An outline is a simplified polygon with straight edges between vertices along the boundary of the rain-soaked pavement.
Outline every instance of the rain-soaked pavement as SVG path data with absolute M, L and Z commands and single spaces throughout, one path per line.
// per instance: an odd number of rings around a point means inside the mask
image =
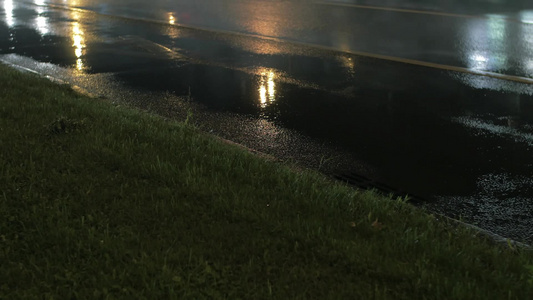
M 512 5 L 490 0 L 451 1 L 437 7 L 434 1 L 400 1 L 210 0 L 157 0 L 147 1 L 125 0 L 0 0 L 0 59 L 63 80 L 118 102 L 126 102 L 168 117 L 183 119 L 192 110 L 194 120 L 205 130 L 260 151 L 364 185 L 408 193 L 427 200 L 428 209 L 467 221 L 495 233 L 529 243 L 533 243 L 533 2 L 516 0 Z

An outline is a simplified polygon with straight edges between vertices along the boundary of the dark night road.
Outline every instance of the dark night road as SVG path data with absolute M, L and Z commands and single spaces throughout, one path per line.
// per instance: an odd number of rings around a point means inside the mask
M 107 1 L 91 0 L 0 0 L 0 60 L 67 81 L 98 95 L 144 108 L 165 116 L 182 119 L 190 109 L 201 129 L 266 153 L 332 174 L 355 175 L 429 200 L 428 209 L 464 220 L 501 235 L 533 243 L 533 3 L 514 1 L 512 6 L 500 1 L 449 1 L 438 6 L 432 1 L 362 1 L 160 0 L 146 1 L 124 0 Z

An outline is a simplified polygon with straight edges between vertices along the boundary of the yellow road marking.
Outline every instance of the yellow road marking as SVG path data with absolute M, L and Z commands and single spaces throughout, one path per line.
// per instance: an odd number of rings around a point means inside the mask
M 342 51 L 344 52 L 360 56 L 368 57 L 385 60 L 403 63 L 420 66 L 444 70 L 465 73 L 474 75 L 478 75 L 488 77 L 510 81 L 512 81 L 529 84 L 533 84 L 533 78 L 524 77 L 486 71 L 471 69 L 463 67 L 454 66 L 435 63 L 416 60 L 398 57 L 389 56 L 371 53 L 362 52 L 356 51 Z
M 316 1 L 313 3 L 320 5 L 340 6 L 347 7 L 363 9 L 378 10 L 399 12 L 406 13 L 420 14 L 440 16 L 462 18 L 470 18 L 486 19 L 490 18 L 486 15 L 472 15 L 449 13 L 443 12 L 422 10 L 404 9 L 391 7 L 354 4 L 338 2 L 332 2 Z M 529 25 L 533 24 L 533 22 L 529 22 L 511 18 L 503 17 L 500 19 L 508 21 L 521 23 Z

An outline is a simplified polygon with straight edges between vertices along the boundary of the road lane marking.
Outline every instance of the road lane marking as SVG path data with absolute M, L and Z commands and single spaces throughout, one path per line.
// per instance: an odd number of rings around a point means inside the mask
M 107 14 L 94 11 L 88 9 L 72 7 L 67 5 L 48 4 L 48 7 L 57 9 L 79 11 L 77 12 L 90 13 L 115 18 L 129 20 L 133 20 L 142 22 L 153 23 L 174 27 L 228 35 L 245 37 L 282 43 L 287 43 L 295 45 L 308 47 L 330 51 L 339 53 L 343 53 L 365 57 L 408 64 L 413 65 L 432 68 L 469 74 L 528 84 L 533 84 L 533 78 L 498 73 L 442 64 L 422 61 L 411 59 L 358 51 L 352 50 L 342 50 L 334 47 L 297 41 L 265 36 L 249 33 L 226 30 L 178 23 L 170 24 L 166 21 L 161 21 L 153 19 Z
M 370 53 L 355 51 L 342 51 L 350 54 L 384 60 L 397 62 L 443 70 L 459 72 L 469 74 L 482 76 L 511 81 L 529 84 L 533 84 L 533 78 L 524 77 L 493 72 L 480 70 L 471 69 L 463 67 L 454 66 L 422 61 L 405 58 L 389 56 L 385 55 Z
M 434 11 L 422 10 L 406 9 L 390 7 L 382 6 L 377 6 L 354 4 L 349 3 L 335 2 L 315 1 L 314 4 L 321 5 L 338 6 L 355 8 L 364 9 L 374 10 L 391 11 L 396 12 L 418 14 L 440 16 L 449 17 L 479 19 L 487 19 L 490 17 L 486 14 L 482 15 L 472 15 L 451 13 Z M 526 21 L 512 18 L 505 17 L 501 17 L 502 20 L 530 25 L 532 26 L 533 22 Z

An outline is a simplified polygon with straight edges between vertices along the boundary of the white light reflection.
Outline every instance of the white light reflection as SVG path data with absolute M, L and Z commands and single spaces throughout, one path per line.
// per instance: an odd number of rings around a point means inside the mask
M 42 16 L 38 16 L 36 19 L 36 23 L 37 29 L 41 34 L 41 35 L 45 35 L 49 33 L 49 26 L 47 18 Z
M 8 27 L 13 27 L 14 25 L 14 18 L 13 9 L 14 11 L 13 1 L 11 0 L 4 0 L 4 9 L 6 17 L 5 18 L 6 23 Z
M 492 63 L 491 64 L 491 68 L 496 70 L 500 70 L 505 68 L 508 62 L 506 41 L 507 39 L 507 28 L 508 24 L 504 16 L 496 15 L 489 15 L 489 35 L 491 39 L 490 44 L 492 49 L 498 49 L 491 56 Z
M 520 13 L 521 21 L 527 24 L 520 26 L 520 36 L 521 42 L 522 52 L 530 55 L 523 55 L 522 58 L 521 67 L 525 74 L 533 78 L 533 26 L 531 26 L 533 23 L 533 10 L 529 10 L 527 11 L 523 11 Z
M 494 40 L 499 42 L 505 38 L 506 22 L 507 22 L 504 16 L 496 15 L 490 14 L 492 15 L 488 15 L 488 24 L 489 36 Z
M 486 70 L 488 66 L 488 61 L 489 61 L 487 57 L 479 53 L 475 52 L 474 52 L 470 54 L 469 59 L 469 67 L 470 69 L 479 70 Z
M 520 21 L 523 23 L 529 24 L 533 24 L 533 10 L 525 10 L 520 12 Z
M 42 15 L 45 11 L 44 4 L 45 6 L 45 1 L 43 0 L 34 0 L 34 4 L 39 6 L 36 9 L 37 15 L 38 13 L 35 23 L 36 26 L 41 35 L 45 35 L 49 33 L 50 31 L 49 21 L 48 18 Z
M 276 78 L 275 73 L 271 70 L 265 70 L 261 72 L 259 92 L 259 98 L 261 107 L 264 108 L 276 100 L 276 87 L 274 79 Z
M 525 143 L 530 146 L 533 146 L 533 134 L 513 127 L 508 124 L 508 126 L 494 124 L 488 121 L 476 118 L 464 116 L 465 117 L 460 117 L 452 118 L 453 122 L 461 124 L 464 126 L 480 131 L 475 134 L 480 135 L 485 133 L 483 132 L 487 132 L 496 136 L 504 137 L 512 139 L 516 142 Z M 512 120 L 508 121 L 512 123 Z
M 525 71 L 529 73 L 531 77 L 532 76 L 533 78 L 533 59 L 529 59 L 531 60 L 526 61 L 524 65 L 525 65 L 526 70 Z
M 466 51 L 465 58 L 469 69 L 476 70 L 497 72 L 506 68 L 508 61 L 508 48 L 507 41 L 508 37 L 507 28 L 508 24 L 504 16 L 496 15 L 487 15 L 488 19 L 484 19 L 471 20 L 467 26 L 467 33 L 464 38 L 463 44 Z

